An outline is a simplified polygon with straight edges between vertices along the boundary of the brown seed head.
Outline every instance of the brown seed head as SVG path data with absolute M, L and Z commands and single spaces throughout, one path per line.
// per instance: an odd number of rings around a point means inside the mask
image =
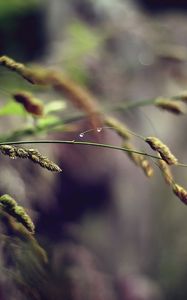
M 42 102 L 34 98 L 32 94 L 24 91 L 23 92 L 15 93 L 13 96 L 13 97 L 16 101 L 17 102 L 23 105 L 23 106 L 27 112 L 32 114 L 36 116 L 42 116 L 44 112 L 44 106 Z
M 158 159 L 158 165 L 161 171 L 166 183 L 170 185 L 172 184 L 173 180 L 173 176 L 172 174 L 169 166 L 164 160 L 160 159 L 159 161 Z
M 139 164 L 140 166 L 143 170 L 147 177 L 152 177 L 154 173 L 154 171 L 150 163 L 143 155 L 138 155 L 140 156 L 139 159 Z
M 12 210 L 17 204 L 17 202 L 9 195 L 7 194 L 5 194 L 1 196 L 0 199 L 0 204 L 1 204 L 5 207 L 6 207 L 7 210 Z
M 41 158 L 39 156 L 35 155 L 29 155 L 29 159 L 33 161 L 35 163 L 36 163 L 40 164 Z
M 131 136 L 128 129 L 124 124 L 125 123 L 123 123 L 116 119 L 112 117 L 106 117 L 105 120 L 105 124 L 108 126 L 113 128 L 119 136 L 121 136 L 124 140 L 129 139 L 130 139 Z
M 22 206 L 17 205 L 12 212 L 12 215 L 16 218 L 18 222 L 22 223 L 30 232 L 34 234 L 35 230 L 35 227 L 31 219 Z
M 18 205 L 16 201 L 9 195 L 5 194 L 0 197 L 0 202 L 1 206 L 5 212 L 14 217 L 17 221 L 21 223 L 32 233 L 34 233 L 35 226 L 34 225 L 31 219 L 23 207 Z
M 14 217 L 9 214 L 2 209 L 0 209 L 0 217 L 3 223 L 4 222 L 5 223 L 7 230 L 7 234 L 13 234 L 14 236 L 15 237 L 21 241 L 28 244 L 29 247 L 31 247 L 32 251 L 38 258 L 42 262 L 46 264 L 48 261 L 47 253 L 45 251 L 38 243 L 34 236 L 22 223 L 18 222 L 17 221 Z
M 14 146 L 10 145 L 1 145 L 0 148 L 0 152 L 5 155 L 9 156 L 9 157 L 14 159 L 15 157 L 16 159 L 17 154 L 16 156 L 16 151 Z
M 187 91 L 183 91 L 182 93 L 175 97 L 175 99 L 177 99 L 183 101 L 185 104 L 187 101 Z
M 129 158 L 138 166 L 142 169 L 147 177 L 151 177 L 153 175 L 154 171 L 150 163 L 142 154 L 138 154 L 133 152 L 126 152 Z M 133 147 L 130 143 L 124 142 L 122 146 L 122 147 L 126 148 L 130 150 L 132 149 L 133 151 Z
M 47 158 L 43 158 L 45 159 L 41 159 L 40 164 L 42 167 L 48 169 L 50 171 L 55 172 L 59 172 L 63 171 L 58 167 L 60 166 L 57 165 L 53 162 Z
M 46 71 L 42 70 L 32 70 L 28 68 L 23 64 L 15 61 L 7 56 L 0 56 L 0 65 L 4 66 L 12 71 L 16 72 L 17 73 L 24 78 L 24 79 L 33 84 L 41 84 L 43 85 L 47 84 L 46 81 Z
M 159 97 L 160 98 L 157 98 L 155 102 L 155 106 L 164 110 L 168 110 L 166 111 L 173 113 L 177 115 L 182 114 L 186 113 L 185 112 L 184 106 L 180 102 L 172 100 L 172 99 L 163 98 Z
M 187 191 L 181 186 L 176 183 L 174 183 L 172 187 L 173 191 L 178 198 L 185 204 L 187 205 Z
M 41 156 L 40 152 L 36 149 L 27 149 L 28 154 L 31 155 Z
M 28 149 L 28 158 L 33 161 L 33 162 L 38 164 L 42 167 L 48 169 L 50 171 L 56 172 L 60 172 L 62 171 L 55 163 L 50 160 L 45 156 L 41 155 L 39 151 L 34 149 Z
M 1 56 L 0 59 L 0 64 L 4 66 L 13 71 L 20 72 L 24 70 L 25 66 L 23 64 L 19 63 L 18 63 L 12 59 L 7 56 Z
M 28 151 L 26 149 L 22 148 L 16 148 L 18 147 L 15 148 L 17 157 L 22 158 L 28 158 Z
M 155 137 L 147 137 L 145 140 L 150 146 L 153 150 L 157 151 L 165 162 L 170 165 L 176 165 L 178 162 L 177 158 L 171 153 L 170 149 L 157 138 Z
M 38 150 L 34 149 L 29 149 L 21 148 L 10 145 L 0 145 L 0 152 L 5 155 L 9 156 L 11 158 L 26 158 L 38 164 L 42 167 L 54 172 L 60 172 L 62 171 L 54 162 L 50 160 L 45 156 L 42 155 Z
M 49 71 L 44 70 L 46 69 L 30 69 L 24 66 L 23 64 L 15 62 L 14 60 L 6 56 L 0 56 L 0 64 L 19 74 L 28 81 L 33 84 L 46 85 L 50 86 L 56 91 L 61 94 L 65 95 L 71 102 L 81 110 L 86 113 L 87 113 L 93 126 L 96 128 L 102 126 L 103 122 L 102 117 L 100 113 L 100 109 L 96 100 L 89 92 L 89 91 L 65 76 L 64 74 L 59 74 L 55 72 Z

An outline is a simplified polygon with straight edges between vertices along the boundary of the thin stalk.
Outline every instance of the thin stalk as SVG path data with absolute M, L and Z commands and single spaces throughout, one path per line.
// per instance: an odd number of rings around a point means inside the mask
M 108 144 L 97 143 L 93 142 L 85 142 L 70 140 L 31 140 L 27 141 L 23 140 L 24 141 L 18 141 L 4 142 L 0 142 L 0 145 L 18 145 L 23 144 L 21 145 L 32 144 L 64 144 L 77 145 L 92 146 L 105 148 L 117 150 L 134 153 L 147 156 L 153 158 L 160 159 L 162 159 L 154 155 L 149 154 L 145 152 L 135 150 L 126 148 L 125 147 L 121 147 Z
M 35 126 L 31 127 L 20 130 L 15 131 L 10 134 L 4 135 L 0 135 L 0 141 L 4 141 L 6 140 L 7 142 L 27 136 L 31 136 L 35 134 L 41 133 L 46 131 L 51 132 L 57 127 L 61 125 L 67 124 L 81 120 L 82 118 L 86 116 L 84 113 L 77 113 L 73 115 L 62 120 L 58 120 L 53 122 L 55 123 L 48 125 L 45 126 L 47 127 L 41 126 L 43 127 Z M 123 104 L 111 105 L 105 108 L 101 109 L 101 112 L 106 113 L 106 112 L 119 111 L 124 111 L 127 109 L 138 107 L 144 105 L 150 105 L 155 102 L 153 101 L 156 99 L 149 99 L 145 100 L 125 103 Z
M 115 112 L 125 111 L 129 109 L 131 109 L 145 106 L 154 105 L 154 104 L 157 99 L 157 97 L 154 98 L 147 99 L 132 101 L 121 101 L 121 102 L 114 105 L 112 104 L 111 106 L 110 103 L 107 107 L 107 104 L 104 108 L 103 106 L 103 112 L 110 112 L 117 111 Z M 169 99 L 174 101 L 181 100 L 180 97 L 176 96 L 172 96 L 174 97 L 169 97 Z
M 79 113 L 81 112 L 72 115 L 72 116 L 65 118 L 62 120 L 58 120 L 56 121 L 52 124 L 40 127 L 36 126 L 36 127 L 27 128 L 20 130 L 15 131 L 8 135 L 1 135 L 0 137 L 0 141 L 10 141 L 27 136 L 31 136 L 35 134 L 41 133 L 46 131 L 51 132 L 57 127 L 57 126 L 71 123 L 80 120 L 86 116 L 83 112 Z M 147 99 L 136 101 L 130 101 L 118 104 L 112 105 L 107 105 L 103 107 L 102 107 L 100 112 L 104 114 L 110 112 L 118 111 L 119 112 L 126 111 L 126 110 L 140 107 L 154 104 L 156 98 L 151 98 L 153 99 Z M 171 100 L 179 100 L 175 98 L 177 97 L 171 97 Z M 142 135 L 141 138 L 143 138 Z
M 146 106 L 154 104 L 155 100 L 155 98 L 151 99 L 147 99 L 136 101 L 130 101 L 123 103 L 118 104 L 109 106 L 109 107 L 105 109 L 108 111 L 124 111 L 130 109 L 136 108 L 144 106 Z

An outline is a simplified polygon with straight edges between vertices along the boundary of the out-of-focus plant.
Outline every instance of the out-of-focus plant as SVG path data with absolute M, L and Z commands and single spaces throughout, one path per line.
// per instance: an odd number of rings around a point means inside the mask
M 26 10 L 31 9 L 40 2 L 36 0 L 30 0 L 26 2 L 22 0 L 9 0 L 7 1 L 1 1 L 0 4 L 0 15 L 5 16 L 9 14 L 12 14 L 16 12 L 20 13 L 21 10 Z
M 36 149 L 21 147 L 18 145 L 52 143 L 88 146 L 97 147 L 103 147 L 123 151 L 137 166 L 141 168 L 147 177 L 152 177 L 154 173 L 154 165 L 158 167 L 166 182 L 174 193 L 183 203 L 187 204 L 187 191 L 175 181 L 174 177 L 171 170 L 172 166 L 184 166 L 164 143 L 156 137 L 143 137 L 133 132 L 122 122 L 110 115 L 114 111 L 123 112 L 128 109 L 148 105 L 152 105 L 163 110 L 179 115 L 184 113 L 187 97 L 186 93 L 170 98 L 159 97 L 157 98 L 133 102 L 127 102 L 106 107 L 102 107 L 91 93 L 86 89 L 63 73 L 49 70 L 45 68 L 30 68 L 6 56 L 0 56 L 0 65 L 21 76 L 28 84 L 28 90 L 19 90 L 11 91 L 7 102 L 0 109 L 0 116 L 11 116 L 15 115 L 22 118 L 32 118 L 32 122 L 17 130 L 4 134 L 0 134 L 0 153 L 13 159 L 18 158 L 23 159 L 27 159 L 50 171 L 61 172 L 61 168 L 48 158 L 42 154 Z M 16 201 L 9 195 L 4 195 L 0 197 L 0 213 L 2 225 L 5 229 L 3 233 L 6 247 L 10 250 L 11 259 L 16 267 L 20 268 L 19 259 L 20 252 L 19 247 L 27 247 L 29 244 L 29 253 L 31 251 L 42 266 L 39 272 L 44 273 L 43 265 L 47 264 L 47 257 L 45 252 L 36 241 L 34 237 L 34 224 L 24 208 L 18 205 Z M 117 146 L 98 142 L 74 140 L 49 140 L 39 139 L 31 140 L 30 137 L 39 137 L 41 133 L 44 134 L 61 130 L 63 132 L 69 129 L 75 121 L 86 117 L 89 119 L 90 130 L 81 133 L 80 137 L 84 136 L 86 132 L 91 131 L 100 132 L 105 128 L 109 128 L 114 131 L 121 137 L 121 146 Z M 44 93 L 48 93 L 51 89 L 63 99 L 46 103 L 34 95 L 37 91 L 31 89 L 29 86 L 36 85 Z M 144 144 L 155 152 L 151 153 L 134 149 L 132 141 L 132 136 L 136 136 L 140 138 Z M 65 110 L 69 102 L 79 111 L 67 114 L 64 118 L 60 117 L 59 112 Z M 26 289 L 28 295 L 34 293 L 31 286 L 26 283 Z M 32 281 L 21 277 L 20 282 L 21 287 L 26 282 Z M 27 141 L 22 139 L 28 137 Z M 88 32 L 83 32 L 86 36 Z M 22 263 L 21 268 L 25 268 Z M 35 297 L 35 293 L 31 296 Z

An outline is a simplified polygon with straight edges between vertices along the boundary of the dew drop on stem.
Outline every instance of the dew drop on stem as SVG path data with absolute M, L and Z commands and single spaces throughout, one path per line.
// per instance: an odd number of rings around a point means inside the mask
M 102 131 L 102 128 L 97 128 L 97 131 L 98 133 Z

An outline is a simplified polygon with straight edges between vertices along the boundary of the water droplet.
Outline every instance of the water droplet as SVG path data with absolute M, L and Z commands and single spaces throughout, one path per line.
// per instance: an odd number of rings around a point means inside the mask
M 84 133 L 80 133 L 79 136 L 80 138 L 84 137 Z
M 102 128 L 97 128 L 97 132 L 101 132 L 102 130 Z

